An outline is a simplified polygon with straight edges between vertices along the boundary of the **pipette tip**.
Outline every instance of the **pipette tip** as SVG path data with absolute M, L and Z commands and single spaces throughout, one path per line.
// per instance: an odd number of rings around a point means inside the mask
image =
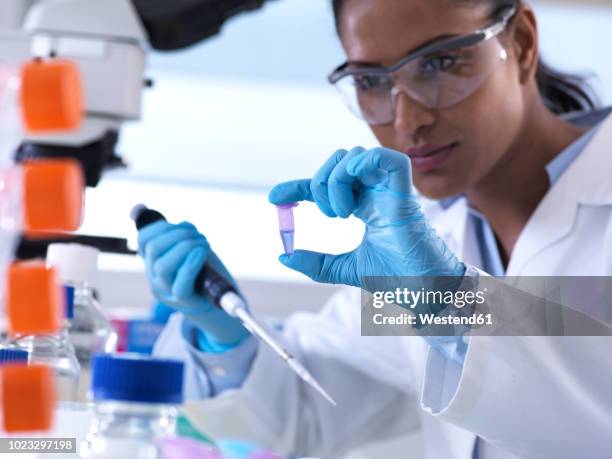
M 287 362 L 291 369 L 293 369 L 300 378 L 307 383 L 324 397 L 328 401 L 334 406 L 337 406 L 336 402 L 333 399 L 318 383 L 314 377 L 308 372 L 305 367 L 291 356 L 287 361 Z
M 312 387 L 316 389 L 322 396 L 334 406 L 337 406 L 337 404 L 333 398 L 315 381 L 311 381 L 310 383 Z

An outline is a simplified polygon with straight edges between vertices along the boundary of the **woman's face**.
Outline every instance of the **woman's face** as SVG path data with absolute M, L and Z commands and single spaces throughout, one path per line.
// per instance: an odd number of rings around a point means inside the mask
M 384 146 L 411 155 L 414 184 L 421 193 L 433 199 L 439 199 L 467 192 L 481 182 L 501 161 L 519 131 L 524 110 L 524 97 L 514 53 L 505 45 L 509 59 L 499 61 L 492 73 L 480 88 L 466 99 L 448 108 L 430 109 L 400 91 L 396 99 L 395 121 L 389 124 L 371 127 L 379 142 Z M 491 24 L 490 7 L 484 2 L 480 4 L 450 0 L 345 0 L 339 20 L 341 38 L 349 61 L 387 66 L 392 65 L 417 48 L 442 36 L 467 34 Z M 442 152 L 424 156 L 426 152 L 448 146 Z

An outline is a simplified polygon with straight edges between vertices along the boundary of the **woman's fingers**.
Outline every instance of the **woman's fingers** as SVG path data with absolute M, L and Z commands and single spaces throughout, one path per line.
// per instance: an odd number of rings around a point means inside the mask
M 151 250 L 151 246 L 156 245 L 158 240 L 161 238 L 161 240 L 169 233 L 180 229 L 186 233 L 192 232 L 197 233 L 197 230 L 194 225 L 188 222 L 183 222 L 179 224 L 171 224 L 164 220 L 152 223 L 139 230 L 138 235 L 139 254 L 144 255 L 147 250 Z
M 269 192 L 269 201 L 273 204 L 280 205 L 303 201 L 308 201 L 315 202 L 321 211 L 327 216 L 332 218 L 337 216 L 333 210 L 329 201 L 328 192 L 328 182 L 330 174 L 347 153 L 347 150 L 339 150 L 332 154 L 315 174 L 312 179 L 304 179 L 285 182 L 277 185 Z
M 362 155 L 357 156 L 350 161 L 347 166 L 347 173 L 356 178 L 367 187 L 374 187 L 378 185 L 386 186 L 391 191 L 408 194 L 412 193 L 412 185 L 411 168 L 409 160 L 406 156 L 398 152 L 384 148 L 375 148 Z
M 281 255 L 279 261 L 286 266 L 305 275 L 316 282 L 332 284 L 340 284 L 358 286 L 360 281 L 358 271 L 354 269 L 354 252 L 337 255 L 301 250 L 297 250 L 293 255 Z
M 179 242 L 171 248 L 154 262 L 152 268 L 153 276 L 157 278 L 167 290 L 171 290 L 173 284 L 178 271 L 186 258 L 190 253 L 199 248 L 203 248 L 209 252 L 210 248 L 206 240 L 202 237 L 184 240 Z
M 332 154 L 328 159 L 321 167 L 313 177 L 311 184 L 311 189 L 312 195 L 319 209 L 327 216 L 333 218 L 338 216 L 333 209 L 329 197 L 328 186 L 330 176 L 337 166 L 348 153 L 346 150 L 341 149 Z
M 269 202 L 275 205 L 282 205 L 304 201 L 312 201 L 314 200 L 311 193 L 311 179 L 300 179 L 281 183 L 273 187 L 268 196 Z
M 357 206 L 355 189 L 355 185 L 358 183 L 358 179 L 347 172 L 347 166 L 353 158 L 363 154 L 366 150 L 361 147 L 355 147 L 343 157 L 330 174 L 328 181 L 328 194 L 329 202 L 333 211 L 338 217 L 345 218 L 349 217 Z
M 391 191 L 403 193 L 412 193 L 411 167 L 408 158 L 403 154 L 384 148 L 375 148 L 368 151 L 362 147 L 356 147 L 351 150 L 339 150 L 332 154 L 311 179 L 304 179 L 285 182 L 275 186 L 269 194 L 269 201 L 274 204 L 279 205 L 302 201 L 314 201 L 322 212 L 329 217 L 337 217 L 346 218 L 352 214 L 359 204 L 359 190 L 362 185 L 368 188 L 373 188 L 379 185 L 385 186 Z
M 204 247 L 199 247 L 190 252 L 188 256 L 184 260 L 178 269 L 176 276 L 172 285 L 172 297 L 180 301 L 182 299 L 188 298 L 195 294 L 195 282 L 199 274 L 205 263 L 210 250 Z

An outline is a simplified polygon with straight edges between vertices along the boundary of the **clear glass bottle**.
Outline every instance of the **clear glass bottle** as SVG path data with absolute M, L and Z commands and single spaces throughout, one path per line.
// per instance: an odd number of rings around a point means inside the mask
M 91 378 L 91 362 L 94 355 L 100 353 L 114 353 L 117 348 L 117 334 L 113 326 L 94 296 L 94 291 L 90 284 L 97 270 L 98 249 L 80 244 L 55 243 L 49 245 L 47 256 L 47 264 L 57 269 L 61 282 L 65 285 L 66 299 L 66 331 L 67 337 L 74 347 L 81 369 L 81 375 L 79 384 L 78 397 L 79 401 L 85 401 Z
M 41 261 L 15 263 L 11 265 L 8 278 L 7 307 L 9 330 L 7 340 L 2 347 L 27 351 L 29 355 L 29 363 L 33 365 L 39 364 L 50 367 L 54 370 L 56 377 L 57 399 L 61 401 L 72 401 L 76 399 L 80 369 L 73 346 L 62 332 L 62 320 L 64 304 L 54 269 L 48 267 Z
M 66 340 L 59 331 L 57 334 L 32 335 L 22 335 L 16 336 L 11 339 L 11 345 L 19 349 L 27 351 L 30 355 L 30 364 L 38 364 L 50 367 L 54 370 L 56 377 L 57 399 L 60 401 L 73 401 L 77 399 L 80 370 L 80 367 L 75 355 L 75 351 L 70 342 Z
M 116 351 L 117 345 L 117 334 L 110 321 L 103 311 L 95 297 L 93 288 L 84 282 L 80 283 L 67 284 L 67 288 L 72 288 L 74 297 L 73 314 L 69 322 L 68 336 L 75 348 L 77 357 L 80 363 L 89 367 L 94 355 L 100 353 L 112 353 Z
M 91 394 L 95 403 L 94 414 L 86 439 L 81 446 L 79 457 L 93 459 L 162 459 L 160 440 L 174 436 L 176 432 L 177 411 L 176 406 L 182 402 L 183 363 L 181 361 L 157 359 L 137 354 L 95 355 L 92 366 L 92 386 Z

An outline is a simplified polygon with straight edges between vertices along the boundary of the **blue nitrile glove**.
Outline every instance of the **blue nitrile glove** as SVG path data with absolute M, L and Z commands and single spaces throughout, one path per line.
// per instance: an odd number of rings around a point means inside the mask
M 175 312 L 174 308 L 170 307 L 159 301 L 153 306 L 152 319 L 153 321 L 162 324 L 166 324 L 168 321 L 171 315 Z
M 143 228 L 138 234 L 139 252 L 144 258 L 147 278 L 154 294 L 160 301 L 182 313 L 203 332 L 197 338 L 199 344 L 204 343 L 205 350 L 223 350 L 239 343 L 249 334 L 240 322 L 226 314 L 223 310 L 212 305 L 201 295 L 197 294 L 194 290 L 195 281 L 203 265 L 208 262 L 234 286 L 235 282 L 223 264 L 211 249 L 205 237 L 190 223 L 171 224 L 165 221 L 158 221 Z
M 326 161 L 313 178 L 282 183 L 271 189 L 269 200 L 276 205 L 306 200 L 315 202 L 326 216 L 346 218 L 353 214 L 366 224 L 364 239 L 359 246 L 351 252 L 335 255 L 299 250 L 292 255 L 282 255 L 279 260 L 286 266 L 302 273 L 318 282 L 348 285 L 362 287 L 362 276 L 437 276 L 451 276 L 455 279 L 462 279 L 466 268 L 449 249 L 429 225 L 413 193 L 410 162 L 406 156 L 385 148 L 366 149 L 358 147 L 349 151 L 339 150 Z

